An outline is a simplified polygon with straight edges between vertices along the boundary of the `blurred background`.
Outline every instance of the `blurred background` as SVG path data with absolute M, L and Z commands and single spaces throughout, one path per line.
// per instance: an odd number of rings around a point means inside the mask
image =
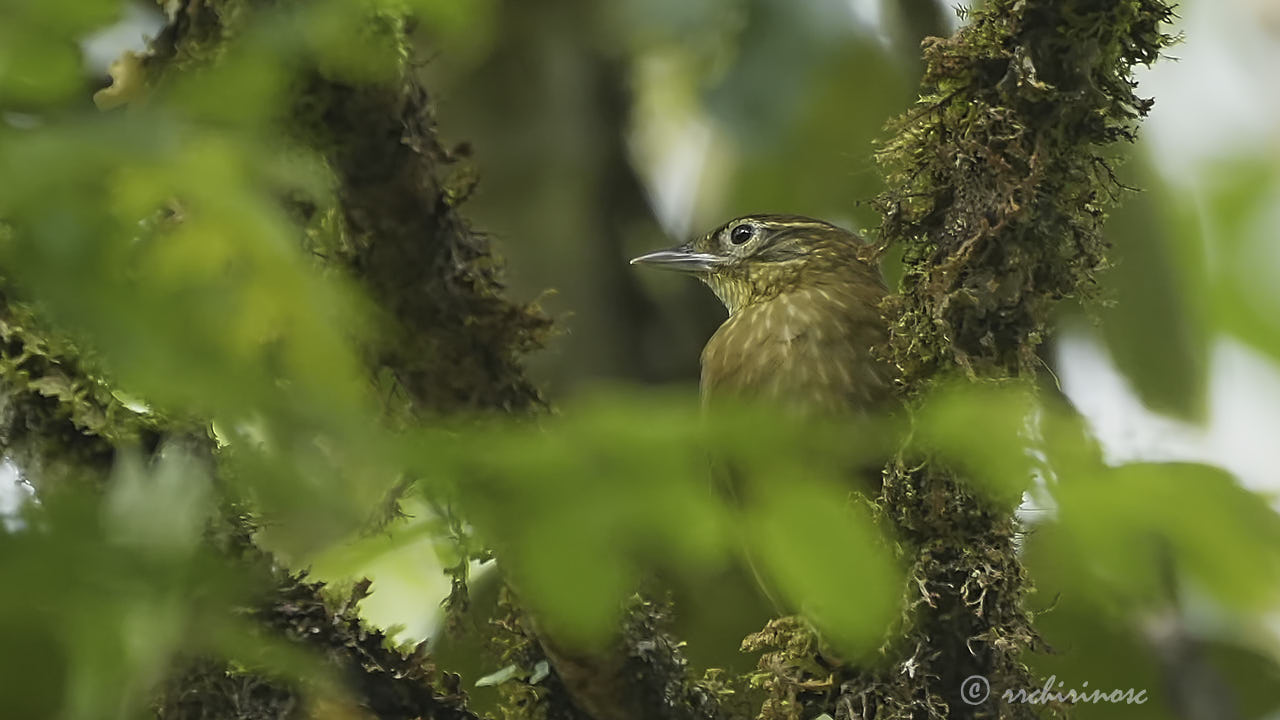
M 549 0 L 537 4 L 493 1 L 446 33 L 422 28 L 433 59 L 422 69 L 435 91 L 444 138 L 468 144 L 481 181 L 467 209 L 476 226 L 497 237 L 514 296 L 536 300 L 559 321 L 563 335 L 531 360 L 532 370 L 555 401 L 607 381 L 696 383 L 698 352 L 725 315 L 717 300 L 695 280 L 630 268 L 629 257 L 674 244 L 745 212 L 795 212 L 863 231 L 878 222 L 869 202 L 881 188 L 873 154 L 884 123 L 912 102 L 919 78 L 919 41 L 953 31 L 960 21 L 951 3 L 931 0 L 729 0 L 596 3 L 585 0 Z M 1108 227 L 1114 262 L 1095 302 L 1063 311 L 1061 335 L 1043 353 L 1073 403 L 1087 418 L 1112 460 L 1198 460 L 1225 467 L 1258 492 L 1280 493 L 1280 284 L 1280 95 L 1272 90 L 1280 65 L 1280 3 L 1264 0 L 1181 3 L 1177 31 L 1186 35 L 1167 60 L 1139 73 L 1140 93 L 1157 101 L 1120 171 L 1126 184 L 1143 189 L 1124 196 Z
M 617 0 L 479 0 L 463 3 L 422 2 L 423 18 L 414 31 L 427 59 L 418 69 L 433 94 L 442 134 L 480 180 L 463 211 L 477 229 L 492 236 L 505 260 L 510 295 L 539 303 L 558 322 L 559 334 L 530 361 L 532 374 L 556 405 L 605 383 L 678 384 L 694 395 L 699 351 L 724 314 L 711 293 L 690 279 L 634 270 L 626 260 L 648 250 L 669 246 L 743 213 L 780 212 L 812 215 L 854 229 L 872 231 L 878 219 L 869 203 L 881 189 L 873 154 L 885 122 L 911 105 L 919 82 L 919 41 L 951 32 L 961 21 L 949 2 L 930 0 Z M 1196 460 L 1219 466 L 1271 500 L 1280 486 L 1280 180 L 1280 4 L 1272 0 L 1188 0 L 1180 6 L 1179 30 L 1187 36 L 1169 60 L 1139 74 L 1140 93 L 1157 101 L 1121 171 L 1125 183 L 1143 189 L 1124 196 L 1108 227 L 1114 261 L 1095 302 L 1063 309 L 1060 334 L 1043 353 L 1066 394 L 1096 432 L 1110 460 Z M 432 537 L 420 532 L 387 533 L 330 550 L 314 561 L 315 576 L 341 582 L 367 574 L 375 582 L 364 613 L 379 625 L 399 628 L 401 640 L 432 637 L 448 587 Z M 158 30 L 162 19 L 154 3 L 139 2 L 115 25 L 83 40 L 86 82 L 102 87 L 110 61 Z M 0 484 L 0 511 L 8 522 L 27 491 L 9 479 Z M 1028 516 L 1054 513 L 1052 504 L 1027 502 Z M 1273 642 L 1279 621 L 1263 628 Z

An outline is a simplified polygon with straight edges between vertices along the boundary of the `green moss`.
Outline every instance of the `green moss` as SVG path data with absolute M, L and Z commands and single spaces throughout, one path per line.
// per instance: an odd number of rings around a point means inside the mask
M 933 39 L 925 46 L 926 70 L 919 104 L 891 125 L 894 135 L 878 152 L 892 190 L 879 198 L 883 215 L 882 244 L 902 246 L 905 266 L 902 293 L 893 300 L 892 356 L 910 382 L 955 367 L 977 378 L 1024 375 L 1036 367 L 1035 349 L 1046 333 L 1050 306 L 1059 299 L 1090 292 L 1107 246 L 1101 232 L 1105 209 L 1122 190 L 1112 174 L 1110 144 L 1134 139 L 1136 121 L 1148 112 L 1152 101 L 1137 97 L 1130 73 L 1134 64 L 1151 64 L 1172 39 L 1159 30 L 1172 18 L 1172 8 L 1160 0 L 1123 0 L 1116 2 L 1062 2 L 1001 0 L 973 14 L 972 22 L 949 39 Z
M 95 368 L 91 360 L 72 341 L 48 328 L 29 307 L 11 299 L 7 293 L 0 293 L 0 382 L 4 389 L 3 411 L 0 415 L 0 449 L 23 470 L 24 476 L 43 491 L 51 492 L 68 482 L 96 489 L 111 467 L 117 447 L 140 447 L 149 450 L 158 443 L 161 420 L 151 413 L 131 410 Z
M 818 716 L 831 707 L 838 693 L 840 677 L 850 669 L 837 662 L 824 658 L 819 637 L 810 625 L 798 617 L 789 616 L 770 621 L 762 630 L 745 638 L 741 648 L 744 652 L 761 654 L 756 672 L 748 677 L 749 686 L 764 693 L 766 697 L 760 704 L 758 716 L 759 720 L 799 720 Z
M 501 590 L 496 617 L 492 621 L 491 647 L 499 667 L 514 666 L 519 670 L 517 678 L 499 685 L 500 703 L 499 708 L 503 718 L 507 720 L 583 720 L 584 716 L 571 704 L 558 675 L 553 674 L 540 678 L 539 665 L 549 662 L 537 638 L 527 625 L 524 614 L 510 590 L 504 586 Z M 538 678 L 536 683 L 528 681 Z
M 887 302 L 886 312 L 893 320 L 888 355 L 901 371 L 909 397 L 919 396 L 939 377 L 960 374 L 978 381 L 1033 376 L 1040 364 L 1035 351 L 1047 333 L 1052 307 L 1063 298 L 1090 294 L 1108 246 L 1101 232 L 1106 209 L 1122 191 L 1111 170 L 1114 143 L 1130 141 L 1152 102 L 1137 97 L 1131 75 L 1133 65 L 1153 62 L 1172 39 L 1160 31 L 1173 15 L 1169 5 L 1159 0 L 992 0 L 952 37 L 927 41 L 921 101 L 889 126 L 893 134 L 878 152 L 891 189 L 881 197 L 881 248 L 898 247 L 904 258 L 901 292 Z M 1035 685 L 1023 658 L 1040 644 L 1024 603 L 1030 588 L 1016 553 L 1017 525 L 1007 510 L 978 495 L 951 471 L 918 458 L 898 458 L 886 471 L 881 504 L 898 528 L 912 576 L 903 633 L 885 649 L 886 667 L 869 669 L 842 684 L 840 700 L 866 718 L 1023 717 L 1062 712 L 1061 708 L 970 706 L 960 696 L 961 682 L 971 674 L 986 677 L 994 690 Z
M 609 648 L 587 651 L 557 646 L 554 641 L 531 628 L 536 623 L 519 608 L 511 593 L 504 589 L 498 619 L 494 621 L 494 645 L 500 666 L 513 665 L 520 669 L 517 679 L 500 684 L 502 713 L 510 720 L 653 720 L 709 720 L 747 716 L 745 684 L 726 679 L 721 672 L 711 671 L 701 680 L 692 680 L 679 643 L 667 632 L 671 609 L 670 603 L 657 603 L 634 596 L 618 639 Z M 544 662 L 552 673 L 543 677 L 535 670 Z
M 313 76 L 307 83 L 303 102 L 294 113 L 297 136 L 323 154 L 335 175 L 338 199 L 350 248 L 339 259 L 384 313 L 388 330 L 370 355 L 373 366 L 392 370 L 399 385 L 420 412 L 446 412 L 487 408 L 514 411 L 533 411 L 544 406 L 538 390 L 525 378 L 522 357 L 540 346 L 551 322 L 535 307 L 505 300 L 500 269 L 486 237 L 472 231 L 456 209 L 457 191 L 445 185 L 452 158 L 439 144 L 427 95 L 408 79 L 393 87 L 374 85 L 355 87 Z
M 325 588 L 271 566 L 270 559 L 244 545 L 246 562 L 275 577 L 275 588 L 263 604 L 252 611 L 267 637 L 307 648 L 323 663 L 320 674 L 329 673 L 341 683 L 338 687 L 301 683 L 297 679 L 264 674 L 251 668 L 193 659 L 183 670 L 170 676 L 153 709 L 162 720 L 199 720 L 228 717 L 265 719 L 342 716 L 360 717 L 363 711 L 386 720 L 478 720 L 466 707 L 466 698 L 457 675 L 441 671 L 426 661 L 421 648 L 407 653 L 394 648 L 382 632 L 367 626 L 358 617 L 357 604 L 367 590 L 367 583 L 337 607 L 325 599 Z
M 534 308 L 505 301 L 498 266 L 485 238 L 471 230 L 455 209 L 464 194 L 457 183 L 445 187 L 451 157 L 439 146 L 426 92 L 405 72 L 408 56 L 403 15 L 386 4 L 374 4 L 360 29 L 364 44 L 390 50 L 361 73 L 355 59 L 328 54 L 288 58 L 288 93 L 276 126 L 264 129 L 319 157 L 330 177 L 328 198 L 287 198 L 286 203 L 299 227 L 299 242 L 324 268 L 362 286 L 382 314 L 383 330 L 366 352 L 371 376 L 397 401 L 393 427 L 420 415 L 467 410 L 529 411 L 544 407 L 537 390 L 523 377 L 522 354 L 536 347 L 550 322 Z M 272 590 L 253 616 L 267 635 L 308 649 L 337 671 L 356 703 L 380 718 L 471 718 L 456 676 L 437 671 L 421 653 L 407 655 L 387 647 L 381 632 L 362 626 L 354 607 L 334 609 L 325 604 L 321 586 L 291 576 L 255 550 L 245 531 L 247 524 L 233 507 L 213 541 L 225 552 L 240 555 L 244 564 L 269 574 Z M 235 42 L 261 41 L 264 28 L 307 16 L 307 4 L 221 0 L 217 2 L 178 2 L 170 22 L 153 42 L 143 64 L 149 83 L 161 93 L 170 77 L 212 67 L 225 57 Z M 160 717 L 183 719 L 236 715 L 255 718 L 299 717 L 315 711 L 316 689 L 248 669 L 193 658 L 186 668 L 170 678 L 156 708 Z M 75 385 L 65 392 L 50 379 L 44 388 L 70 403 L 50 423 L 33 428 L 41 443 L 80 424 L 97 422 L 90 409 L 112 418 L 113 408 L 70 402 L 101 385 Z M 106 469 L 117 445 L 128 440 L 123 430 L 74 437 L 74 447 L 102 455 L 91 466 Z M 81 457 L 61 447 L 47 455 L 67 459 L 68 468 L 84 467 Z M 26 359 L 23 372 L 50 378 Z M 328 8 L 347 13 L 352 5 L 329 3 Z M 322 24 L 309 41 L 324 40 Z M 559 706 L 571 707 L 562 690 Z M 32 428 L 28 419 L 14 427 Z

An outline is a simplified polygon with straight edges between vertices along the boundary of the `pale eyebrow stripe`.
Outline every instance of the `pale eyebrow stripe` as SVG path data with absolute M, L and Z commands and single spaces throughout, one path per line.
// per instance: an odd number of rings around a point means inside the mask
M 794 227 L 831 228 L 836 227 L 822 220 L 805 218 L 787 219 L 780 219 L 775 216 L 758 216 L 746 215 L 734 219 L 720 229 L 727 229 L 745 223 L 755 223 L 767 227 L 781 228 Z
M 761 220 L 760 223 L 766 226 L 783 228 L 798 227 L 830 228 L 835 227 L 828 223 L 820 221 L 806 220 Z

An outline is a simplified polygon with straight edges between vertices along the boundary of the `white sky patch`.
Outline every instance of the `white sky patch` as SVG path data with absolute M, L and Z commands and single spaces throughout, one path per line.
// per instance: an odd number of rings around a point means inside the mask
M 1234 340 L 1222 339 L 1214 345 L 1209 365 L 1208 412 L 1203 427 L 1154 413 L 1143 405 L 1127 379 L 1117 369 L 1102 343 L 1095 337 L 1079 332 L 1065 333 L 1058 349 L 1059 376 L 1064 390 L 1085 418 L 1100 442 L 1107 462 L 1113 464 L 1138 461 L 1178 461 L 1201 462 L 1221 467 L 1236 475 L 1247 488 L 1264 493 L 1280 492 L 1280 483 L 1275 468 L 1280 467 L 1280 443 L 1276 443 L 1276 429 L 1280 427 L 1280 371 L 1270 361 Z
M 125 11 L 119 21 L 84 38 L 81 42 L 86 67 L 96 74 L 105 75 L 110 64 L 126 50 L 141 51 L 145 49 L 148 38 L 154 37 L 163 26 L 164 18 L 160 13 L 135 3 L 130 3 L 125 6 Z
M 1270 147 L 1274 153 L 1280 143 L 1280 93 L 1275 92 L 1276 75 L 1280 68 L 1280 43 L 1275 35 L 1277 28 L 1266 23 L 1266 4 L 1252 0 L 1182 3 L 1177 10 L 1184 17 L 1178 28 L 1187 32 L 1185 41 L 1166 52 L 1178 61 L 1163 59 L 1150 69 L 1138 68 L 1139 95 L 1157 100 L 1151 115 L 1144 123 L 1141 132 L 1154 151 L 1151 155 L 1159 168 L 1171 182 L 1194 180 L 1197 168 L 1209 162 L 1235 156 L 1253 156 L 1260 147 Z
M 871 27 L 879 27 L 882 22 L 882 0 L 848 0 L 850 10 L 857 21 L 861 24 Z
M 1155 107 L 1141 129 L 1151 158 L 1167 181 L 1200 197 L 1201 170 L 1226 160 L 1252 158 L 1261 153 L 1280 158 L 1280 94 L 1273 91 L 1280 66 L 1280 15 L 1270 3 L 1254 0 L 1184 3 L 1179 8 L 1187 41 L 1167 51 L 1179 61 L 1162 60 L 1150 70 L 1139 68 L 1139 95 L 1156 97 Z M 1208 415 L 1203 427 L 1156 414 L 1144 406 L 1096 337 L 1068 332 L 1059 346 L 1059 367 L 1064 389 L 1088 420 L 1110 462 L 1179 460 L 1211 463 L 1234 473 L 1250 490 L 1280 494 L 1280 444 L 1276 439 L 1280 424 L 1280 367 L 1238 341 L 1224 338 L 1213 344 L 1208 373 Z M 1280 253 L 1270 244 L 1259 248 L 1257 263 L 1239 271 L 1260 274 L 1243 282 L 1271 284 L 1280 266 Z M 1251 231 L 1260 240 L 1274 234 L 1264 227 Z
M 6 531 L 13 532 L 20 530 L 23 526 L 19 513 L 23 506 L 32 499 L 33 491 L 30 486 L 22 482 L 17 468 L 8 458 L 0 460 L 0 523 Z
M 685 121 L 683 130 L 676 135 L 670 149 L 658 158 L 652 176 L 656 182 L 649 183 L 651 202 L 655 214 L 659 222 L 670 237 L 682 238 L 688 235 L 692 224 L 714 131 L 706 118 L 690 117 Z

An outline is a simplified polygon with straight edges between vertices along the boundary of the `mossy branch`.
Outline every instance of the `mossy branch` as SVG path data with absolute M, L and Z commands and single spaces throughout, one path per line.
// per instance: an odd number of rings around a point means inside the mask
M 878 152 L 891 190 L 881 197 L 883 246 L 899 245 L 905 253 L 905 277 L 893 305 L 892 356 L 909 384 L 956 367 L 973 377 L 995 378 L 1024 375 L 1037 367 L 1035 351 L 1043 339 L 1054 301 L 1089 292 L 1105 259 L 1106 243 L 1101 232 L 1106 210 L 1122 190 L 1111 171 L 1114 143 L 1134 140 L 1137 122 L 1153 105 L 1136 94 L 1132 67 L 1151 64 L 1174 39 L 1161 31 L 1174 16 L 1171 6 L 1160 0 L 1050 2 L 1046 0 L 998 0 L 973 14 L 971 22 L 949 39 L 931 39 L 924 44 L 926 67 L 920 103 L 891 124 L 893 135 Z
M 1116 143 L 1134 140 L 1137 122 L 1153 105 L 1135 94 L 1132 67 L 1153 62 L 1173 39 L 1161 31 L 1172 18 L 1172 7 L 1159 0 L 994 0 L 971 14 L 968 24 L 951 37 L 924 42 L 925 70 L 919 103 L 889 125 L 891 135 L 877 152 L 890 189 L 878 200 L 883 217 L 879 246 L 901 248 L 905 267 L 900 291 L 884 308 L 892 321 L 889 356 L 899 369 L 908 398 L 918 397 L 938 378 L 959 374 L 980 381 L 1034 376 L 1040 363 L 1035 351 L 1045 336 L 1056 301 L 1089 293 L 1106 259 L 1105 212 L 1122 191 L 1110 169 Z M 1039 644 L 1025 601 L 1030 586 L 1018 557 L 1013 512 L 980 495 L 947 468 L 902 457 L 888 466 L 880 502 L 904 541 L 912 578 L 902 632 L 887 648 L 886 666 L 848 673 L 836 700 L 799 692 L 788 711 L 834 712 L 835 717 L 901 718 L 1034 717 L 1036 707 L 971 705 L 961 696 L 961 683 L 970 675 L 983 675 L 994 689 L 1033 686 L 1026 660 Z
M 1035 352 L 1045 337 L 1056 301 L 1089 293 L 1106 261 L 1105 212 L 1122 191 L 1111 170 L 1116 143 L 1134 140 L 1137 123 L 1153 105 L 1135 93 L 1133 66 L 1153 63 L 1174 39 L 1162 30 L 1173 17 L 1172 7 L 1161 0 L 992 0 L 952 37 L 924 42 L 925 69 L 919 103 L 890 124 L 891 137 L 878 152 L 890 189 L 878 200 L 883 216 L 880 245 L 901 247 L 905 267 L 900 293 L 887 302 L 892 323 L 889 355 L 899 369 L 909 398 L 920 395 L 936 379 L 958 373 L 979 381 L 1033 376 L 1041 364 Z M 947 468 L 900 458 L 887 469 L 881 503 L 907 543 L 915 592 L 908 598 L 905 631 L 889 648 L 890 667 L 856 676 L 844 686 L 841 700 L 867 717 L 966 718 L 985 712 L 961 697 L 961 682 L 970 675 L 983 675 L 994 689 L 1032 686 L 1027 655 L 1040 644 L 1024 602 L 1030 587 L 1018 557 L 1013 511 L 979 494 Z M 985 707 L 1003 717 L 1036 716 L 1036 709 L 1024 706 Z

